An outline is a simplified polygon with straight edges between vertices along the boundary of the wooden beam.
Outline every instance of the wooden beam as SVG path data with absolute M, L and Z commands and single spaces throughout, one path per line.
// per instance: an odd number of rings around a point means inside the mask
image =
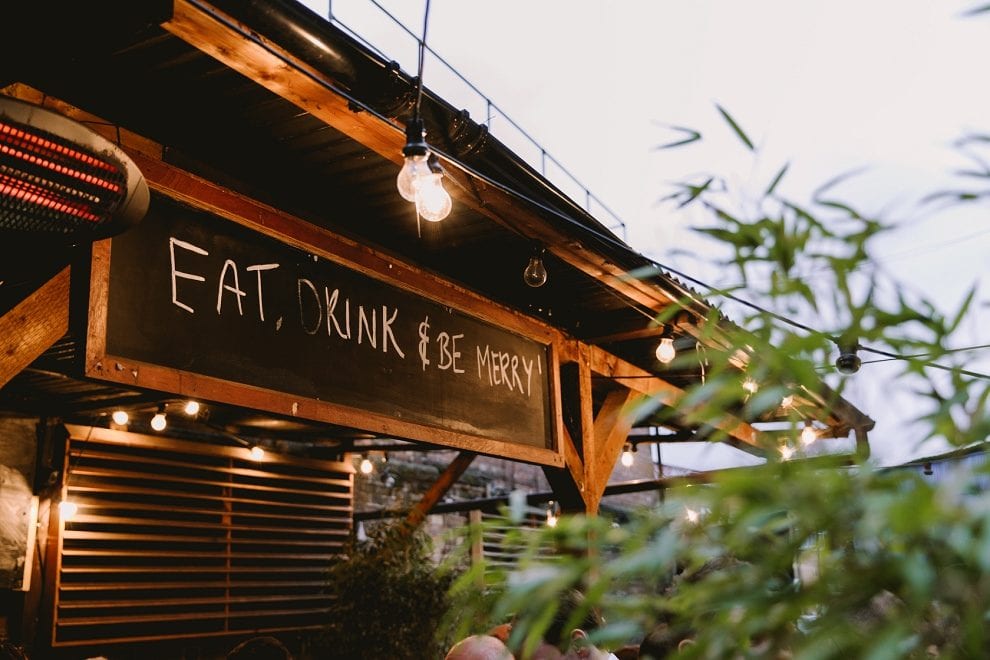
M 593 372 L 613 379 L 619 384 L 660 401 L 665 406 L 676 408 L 685 394 L 684 390 L 646 371 L 596 347 L 589 347 Z M 708 424 L 726 433 L 731 438 L 761 450 L 765 447 L 760 441 L 759 432 L 751 425 L 728 413 L 724 413 L 721 418 Z
M 442 473 L 417 504 L 411 509 L 403 523 L 407 531 L 411 532 L 419 527 L 432 507 L 436 505 L 472 463 L 477 454 L 471 452 L 460 452 Z
M 0 387 L 5 385 L 53 344 L 67 333 L 69 318 L 69 298 L 70 268 L 66 267 L 0 318 Z
M 637 391 L 623 388 L 609 393 L 595 420 L 594 432 L 597 446 L 597 453 L 594 459 L 594 469 L 595 481 L 591 486 L 603 493 L 622 449 L 636 420 L 636 413 L 631 403 L 641 396 Z
M 594 458 L 597 453 L 597 445 L 594 430 L 594 421 L 591 358 L 589 346 L 582 344 L 578 348 L 578 376 L 581 434 L 581 456 L 583 464 L 583 479 L 580 485 L 582 497 L 585 504 L 585 512 L 589 515 L 597 514 L 600 496 L 591 485 L 595 483 L 594 468 Z

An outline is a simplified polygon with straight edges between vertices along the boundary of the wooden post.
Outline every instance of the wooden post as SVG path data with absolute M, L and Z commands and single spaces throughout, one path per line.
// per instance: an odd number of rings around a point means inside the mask
M 68 329 L 70 268 L 66 267 L 0 318 L 0 388 L 5 385 L 66 333 Z
M 414 531 L 423 521 L 428 513 L 440 500 L 467 469 L 477 455 L 472 452 L 461 452 L 442 473 L 422 498 L 409 512 L 403 523 L 408 532 Z

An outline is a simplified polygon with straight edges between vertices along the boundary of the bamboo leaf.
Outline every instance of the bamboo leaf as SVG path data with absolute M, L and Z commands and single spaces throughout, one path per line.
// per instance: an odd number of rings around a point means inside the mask
M 772 181 L 765 193 L 765 196 L 771 196 L 786 173 L 789 167 L 789 163 L 785 164 Z
M 725 109 L 718 104 L 716 104 L 716 108 L 740 139 L 751 151 L 755 151 L 755 147 L 753 143 L 739 125 Z
M 670 149 L 686 145 L 701 140 L 702 134 L 696 130 L 685 127 L 666 124 L 658 124 L 684 136 L 674 141 L 662 144 L 654 148 L 655 150 Z

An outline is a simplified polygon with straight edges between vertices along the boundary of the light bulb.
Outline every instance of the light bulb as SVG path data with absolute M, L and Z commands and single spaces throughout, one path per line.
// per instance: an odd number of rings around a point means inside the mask
M 165 429 L 167 425 L 166 417 L 163 412 L 157 412 L 151 420 L 150 425 L 153 430 L 157 431 L 161 431 Z
M 255 461 L 259 461 L 263 459 L 265 455 L 265 451 L 261 447 L 257 446 L 252 446 L 250 450 L 250 455 L 251 459 Z
M 64 500 L 59 503 L 59 513 L 61 520 L 66 521 L 72 520 L 78 512 L 78 504 L 68 500 Z
M 656 350 L 656 356 L 659 361 L 664 364 L 670 363 L 676 356 L 676 349 L 671 338 L 662 338 Z
M 700 518 L 700 514 L 699 512 L 688 507 L 686 507 L 685 512 L 685 518 L 688 522 L 693 524 L 698 522 Z
M 800 437 L 802 445 L 808 446 L 815 442 L 817 438 L 817 432 L 809 421 L 804 427 L 801 432 L 801 436 Z
M 367 457 L 363 457 L 359 467 L 361 474 L 370 474 L 373 470 L 373 464 Z
M 547 510 L 546 523 L 548 527 L 556 527 L 558 521 L 558 517 L 551 511 Z
M 199 413 L 200 409 L 200 404 L 196 401 L 190 400 L 185 403 L 184 410 L 185 414 L 191 416 L 195 416 Z
M 794 403 L 794 395 L 788 395 L 782 398 L 781 407 L 785 408 L 789 408 L 793 407 Z
M 795 449 L 790 446 L 785 444 L 780 447 L 779 451 L 783 460 L 789 460 L 795 453 Z
M 621 455 L 621 464 L 627 468 L 632 466 L 634 461 L 633 450 L 631 445 L 627 444 L 624 449 Z
M 835 362 L 835 366 L 839 372 L 845 375 L 855 374 L 859 369 L 861 365 L 861 360 L 857 354 L 855 348 L 848 348 L 842 350 Z
M 542 259 L 542 250 L 540 253 L 531 257 L 523 273 L 523 278 L 526 284 L 531 287 L 536 288 L 543 286 L 548 281 L 548 273 Z
M 425 153 L 406 156 L 402 168 L 397 176 L 396 183 L 398 191 L 401 197 L 407 201 L 414 202 L 417 200 L 417 192 L 420 186 L 421 179 L 431 174 L 428 164 L 428 155 Z
M 423 219 L 432 222 L 439 222 L 448 216 L 452 208 L 452 201 L 450 196 L 444 188 L 442 182 L 442 174 L 438 172 L 429 172 L 424 176 L 418 179 L 419 183 L 415 194 L 416 210 Z
M 742 388 L 750 395 L 754 394 L 758 391 L 759 387 L 758 383 L 754 379 L 747 377 L 742 384 Z
M 111 417 L 114 423 L 118 425 L 126 425 L 129 420 L 129 416 L 127 412 L 123 410 L 117 410 L 113 412 Z

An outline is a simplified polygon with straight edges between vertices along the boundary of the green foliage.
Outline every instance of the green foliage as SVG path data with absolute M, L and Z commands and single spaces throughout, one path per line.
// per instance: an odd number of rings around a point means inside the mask
M 328 614 L 328 623 L 318 645 L 321 658 L 393 658 L 399 660 L 419 660 L 443 656 L 451 641 L 438 634 L 439 624 L 449 605 L 448 592 L 455 576 L 452 571 L 438 569 L 430 556 L 430 539 L 422 532 L 409 533 L 403 526 L 375 528 L 366 542 L 353 542 L 348 552 L 333 563 L 328 574 L 328 592 L 334 599 Z
M 814 456 L 792 438 L 811 411 L 783 403 L 793 393 L 835 401 L 823 379 L 842 389 L 831 368 L 838 346 L 901 356 L 898 381 L 918 394 L 914 422 L 923 438 L 942 438 L 961 448 L 985 442 L 990 429 L 988 378 L 965 369 L 950 348 L 977 297 L 975 287 L 955 310 L 946 311 L 889 278 L 871 256 L 871 244 L 892 227 L 836 192 L 855 172 L 836 177 L 802 200 L 782 194 L 788 163 L 754 191 L 732 189 L 728 177 L 707 173 L 675 185 L 665 200 L 680 208 L 694 208 L 705 223 L 697 230 L 725 248 L 724 269 L 738 277 L 738 285 L 704 293 L 709 298 L 738 304 L 740 288 L 756 306 L 734 306 L 730 324 L 716 314 L 699 323 L 704 351 L 680 353 L 672 366 L 704 367 L 705 378 L 687 390 L 673 413 L 716 441 L 724 438 L 715 429 L 728 411 L 753 423 L 769 413 L 790 418 L 791 427 L 779 434 L 766 433 L 767 465 L 720 472 L 707 483 L 668 489 L 661 509 L 641 512 L 620 527 L 603 517 L 564 516 L 557 525 L 530 536 L 527 556 L 514 572 L 489 574 L 483 590 L 478 588 L 479 566 L 455 584 L 452 629 L 460 636 L 513 618 L 512 644 L 524 654 L 542 638 L 568 590 L 579 588 L 609 622 L 593 637 L 605 647 L 637 641 L 660 621 L 670 636 L 694 639 L 676 655 L 687 658 L 901 658 L 905 657 L 990 658 L 990 466 L 962 472 L 932 485 L 908 470 L 883 470 L 851 457 Z M 930 195 L 929 201 L 974 203 L 989 200 L 990 169 L 977 157 L 976 167 L 958 173 L 971 187 Z M 727 110 L 715 108 L 749 151 L 758 149 Z M 682 147 L 700 141 L 700 132 L 677 128 L 685 137 L 662 147 Z M 983 136 L 969 136 L 966 148 L 986 147 Z M 742 386 L 750 377 L 761 385 L 756 393 Z M 741 368 L 736 346 L 752 356 Z M 812 318 L 808 325 L 788 321 Z

